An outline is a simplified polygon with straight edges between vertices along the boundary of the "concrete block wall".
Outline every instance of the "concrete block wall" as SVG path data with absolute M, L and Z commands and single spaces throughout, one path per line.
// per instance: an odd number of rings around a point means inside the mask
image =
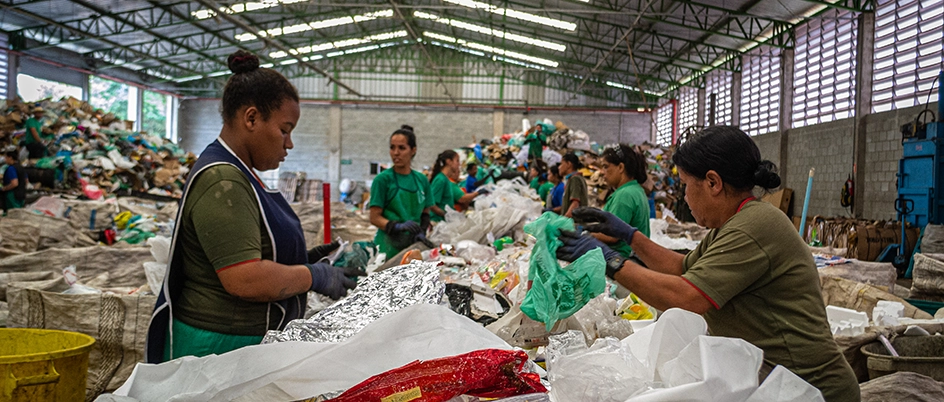
M 369 168 L 370 162 L 389 163 L 388 142 L 389 135 L 403 124 L 412 125 L 417 133 L 418 151 L 413 167 L 432 166 L 437 155 L 444 150 L 457 148 L 504 133 L 520 130 L 522 113 L 487 108 L 479 109 L 449 110 L 438 108 L 348 105 L 334 106 L 320 104 L 302 103 L 299 124 L 293 134 L 294 148 L 279 169 L 283 171 L 304 171 L 310 179 L 326 180 L 335 184 L 343 177 L 363 182 L 371 178 Z M 530 114 L 532 122 L 541 117 L 563 121 L 571 127 L 586 131 L 594 141 L 603 144 L 619 142 L 639 143 L 650 140 L 649 114 L 634 112 L 540 112 Z M 179 112 L 179 138 L 183 149 L 198 153 L 218 136 L 222 125 L 218 100 L 187 100 L 181 102 Z M 329 135 L 331 123 L 340 126 L 340 152 L 332 155 Z M 339 108 L 339 122 L 332 122 L 330 111 L 332 107 Z
M 342 107 L 341 122 L 341 160 L 350 159 L 351 165 L 341 165 L 341 177 L 359 181 L 370 180 L 369 162 L 390 163 L 388 137 L 404 123 L 412 126 L 417 136 L 417 154 L 414 160 L 414 169 L 420 169 L 424 166 L 432 166 L 437 155 L 443 151 L 469 145 L 474 141 L 493 137 L 493 125 L 494 113 L 489 108 L 478 111 L 444 111 L 440 109 L 431 109 L 427 110 L 410 108 L 374 107 Z
M 853 162 L 853 119 L 844 119 L 831 122 L 793 129 L 789 130 L 789 148 L 784 185 L 794 190 L 794 214 L 799 215 L 802 210 L 810 168 L 816 168 L 810 199 L 809 216 L 821 215 L 828 217 L 851 216 L 851 210 L 840 205 L 841 187 L 852 172 Z
M 547 118 L 555 122 L 560 121 L 575 130 L 582 130 L 590 136 L 591 140 L 603 145 L 621 142 L 633 144 L 640 144 L 646 141 L 652 141 L 650 121 L 650 115 L 646 113 L 628 112 L 590 112 L 568 111 L 532 111 L 527 115 L 517 112 L 505 112 L 504 121 L 504 132 L 511 133 L 522 129 L 522 118 L 528 118 L 533 125 L 538 119 Z
M 761 157 L 774 163 L 779 168 L 781 167 L 780 150 L 781 136 L 779 132 L 770 133 L 752 137 L 755 143 L 758 147 L 761 153 Z

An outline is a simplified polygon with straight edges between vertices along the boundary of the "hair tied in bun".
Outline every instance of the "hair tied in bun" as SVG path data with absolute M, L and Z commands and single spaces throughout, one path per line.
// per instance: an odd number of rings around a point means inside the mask
M 259 68 L 259 58 L 248 52 L 240 50 L 229 56 L 227 64 L 230 70 L 235 74 L 245 73 L 254 71 Z

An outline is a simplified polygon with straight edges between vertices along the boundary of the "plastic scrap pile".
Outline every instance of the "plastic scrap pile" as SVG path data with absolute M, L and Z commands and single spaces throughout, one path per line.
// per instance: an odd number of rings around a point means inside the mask
M 141 132 L 129 131 L 127 122 L 117 120 L 114 115 L 93 109 L 89 104 L 71 97 L 66 97 L 59 101 L 46 100 L 28 105 L 14 100 L 0 106 L 0 129 L 7 144 L 15 146 L 21 144 L 26 133 L 22 127 L 32 108 L 39 107 L 45 111 L 41 121 L 43 125 L 41 136 L 49 139 L 48 156 L 28 161 L 27 167 L 49 171 L 44 177 L 51 178 L 32 184 L 84 193 L 89 199 L 101 199 L 104 194 L 142 192 L 154 195 L 180 197 L 186 176 L 196 159 L 192 153 L 185 152 L 167 139 Z
M 473 210 L 466 215 L 451 210 L 447 213 L 445 221 L 435 226 L 429 239 L 439 243 L 457 243 L 467 239 L 479 243 L 492 243 L 495 239 L 511 235 L 513 239 L 524 240 L 523 227 L 525 223 L 540 216 L 543 208 L 535 192 L 519 179 L 511 181 L 502 181 L 488 187 L 491 193 L 477 198 Z

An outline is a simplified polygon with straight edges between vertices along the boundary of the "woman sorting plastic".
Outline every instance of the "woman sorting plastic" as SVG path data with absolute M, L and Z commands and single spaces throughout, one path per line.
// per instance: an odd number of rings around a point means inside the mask
M 146 362 L 156 363 L 184 356 L 203 356 L 228 352 L 245 346 L 259 344 L 267 331 L 282 329 L 290 320 L 303 318 L 309 290 L 339 299 L 356 286 L 348 276 L 366 275 L 355 269 L 343 270 L 320 260 L 335 244 L 306 251 L 304 234 L 299 219 L 279 192 L 266 187 L 254 172 L 278 168 L 293 146 L 291 135 L 300 117 L 299 96 L 287 79 L 275 70 L 260 68 L 257 56 L 239 50 L 227 59 L 233 73 L 224 88 L 221 104 L 223 126 L 218 138 L 204 149 L 188 177 L 180 204 L 171 246 L 171 258 L 148 332 L 146 348 Z
M 650 213 L 648 198 L 643 186 L 648 180 L 647 166 L 645 158 L 628 145 L 619 144 L 605 149 L 602 155 L 600 166 L 607 184 L 613 191 L 607 199 L 603 210 L 612 214 L 631 226 L 637 228 L 645 237 L 650 237 L 650 229 L 649 225 Z M 594 237 L 606 244 L 626 258 L 630 257 L 632 249 L 625 241 L 598 233 L 593 233 Z
M 563 177 L 565 184 L 562 202 L 562 206 L 560 214 L 567 217 L 572 217 L 573 210 L 579 207 L 588 206 L 588 187 L 585 179 L 579 171 L 583 166 L 577 155 L 571 152 L 564 155 L 559 165 L 559 172 Z
M 459 176 L 460 163 L 458 153 L 452 150 L 447 150 L 439 154 L 433 168 L 430 190 L 434 204 L 430 207 L 432 222 L 444 221 L 447 207 L 455 209 L 456 204 L 467 208 L 477 196 L 484 193 L 484 189 L 465 194 L 454 180 Z
M 417 151 L 416 137 L 411 126 L 404 125 L 389 137 L 389 153 L 394 167 L 382 172 L 374 178 L 371 188 L 370 209 L 370 222 L 378 228 L 374 241 L 380 251 L 386 254 L 388 259 L 394 256 L 404 249 L 417 242 L 421 242 L 432 248 L 432 243 L 425 237 L 430 225 L 430 208 L 434 205 L 429 182 L 425 175 L 412 169 L 412 163 Z
M 587 208 L 575 210 L 574 217 L 589 232 L 602 234 L 625 241 L 648 269 L 634 263 L 590 235 L 565 232 L 560 236 L 564 244 L 557 252 L 559 258 L 570 261 L 599 246 L 607 260 L 606 274 L 658 309 L 680 308 L 704 315 L 711 335 L 741 338 L 763 350 L 765 363 L 760 374 L 764 378 L 775 365 L 783 365 L 820 390 L 827 401 L 860 401 L 859 386 L 852 370 L 841 353 L 831 334 L 820 289 L 820 281 L 813 258 L 788 217 L 773 205 L 756 200 L 753 191 L 756 187 L 767 190 L 779 187 L 781 182 L 773 163 L 762 159 L 757 147 L 749 136 L 735 127 L 712 126 L 680 145 L 673 158 L 685 187 L 685 198 L 697 223 L 712 230 L 696 249 L 683 255 L 656 245 L 634 227 L 611 213 Z
M 545 211 L 560 214 L 561 212 L 565 184 L 563 183 L 563 179 L 559 171 L 559 165 L 555 165 L 550 167 L 548 176 L 549 182 L 553 184 L 553 188 L 549 192 L 545 201 Z

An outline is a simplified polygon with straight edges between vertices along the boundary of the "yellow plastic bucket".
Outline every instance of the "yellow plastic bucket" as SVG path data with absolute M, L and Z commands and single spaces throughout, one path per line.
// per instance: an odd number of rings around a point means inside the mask
M 79 333 L 54 330 L 19 328 L 0 328 L 0 401 L 84 401 L 86 393 L 86 381 L 88 370 L 89 352 L 95 341 L 92 337 Z

